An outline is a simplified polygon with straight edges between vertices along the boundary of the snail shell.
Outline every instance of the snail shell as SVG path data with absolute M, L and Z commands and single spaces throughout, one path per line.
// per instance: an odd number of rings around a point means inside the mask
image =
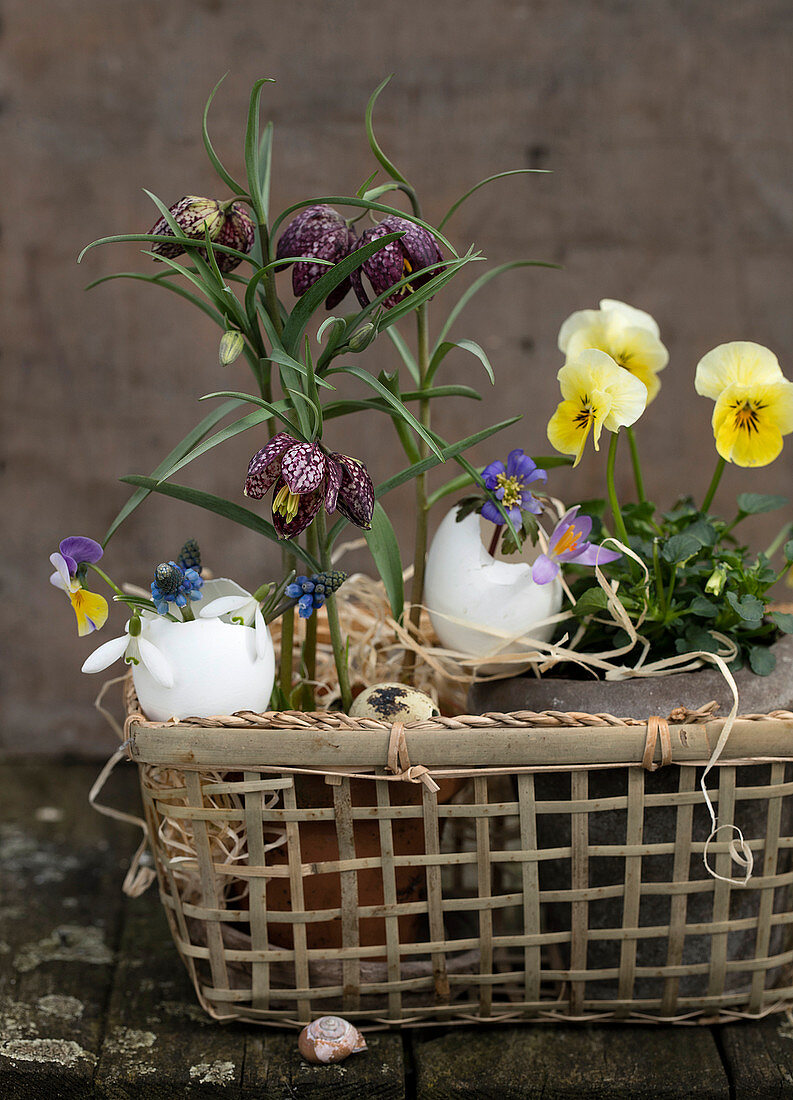
M 349 710 L 350 717 L 378 718 L 389 721 L 409 722 L 426 720 L 439 714 L 438 708 L 430 697 L 410 686 L 400 683 L 383 682 L 367 689 L 357 696 Z
M 341 1017 L 329 1015 L 318 1018 L 304 1028 L 299 1035 L 298 1044 L 299 1051 L 306 1060 L 314 1064 L 324 1064 L 340 1062 L 352 1054 L 364 1052 L 367 1048 L 366 1042 L 358 1029 Z

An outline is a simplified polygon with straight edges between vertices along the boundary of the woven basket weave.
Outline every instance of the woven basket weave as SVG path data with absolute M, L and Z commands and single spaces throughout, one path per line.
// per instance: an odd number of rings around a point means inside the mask
M 793 1001 L 790 942 L 793 827 L 793 713 L 743 716 L 735 722 L 712 785 L 720 821 L 739 824 L 756 860 L 753 876 L 745 887 L 714 879 L 703 868 L 704 837 L 710 830 L 695 767 L 706 765 L 723 723 L 696 716 L 674 723 L 568 713 L 521 713 L 441 718 L 404 727 L 333 713 L 248 714 L 164 724 L 147 722 L 130 695 L 126 728 L 129 756 L 139 764 L 144 807 L 162 897 L 174 939 L 204 1008 L 215 1018 L 297 1027 L 319 1014 L 339 1011 L 363 1027 L 487 1021 L 622 1020 L 700 1022 L 773 1013 Z M 328 788 L 324 805 L 306 804 L 304 777 L 319 774 Z M 306 900 L 320 877 L 330 883 L 336 904 L 318 910 Z M 710 845 L 716 873 L 730 877 L 732 864 L 727 840 Z M 331 835 L 332 859 L 308 850 L 318 822 Z M 592 842 L 606 819 L 622 833 L 619 843 Z M 335 929 L 337 947 L 311 946 L 319 925 Z M 365 827 L 379 837 L 375 855 L 358 852 Z M 454 799 L 444 802 L 432 788 L 450 778 L 457 781 Z M 267 905 L 287 884 L 291 908 Z M 361 886 L 366 876 L 376 879 L 375 900 L 365 899 Z M 689 961 L 691 943 L 705 944 L 704 961 Z M 604 770 L 611 784 L 608 798 L 596 793 Z M 402 887 L 407 869 L 416 888 L 409 896 Z M 406 832 L 419 842 L 409 853 L 403 848 Z

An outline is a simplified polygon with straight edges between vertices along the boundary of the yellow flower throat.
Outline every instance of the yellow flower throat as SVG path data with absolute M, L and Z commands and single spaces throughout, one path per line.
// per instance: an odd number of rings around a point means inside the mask
M 575 550 L 581 538 L 581 532 L 576 530 L 574 526 L 570 525 L 559 540 L 554 549 L 556 555 Z
M 736 431 L 744 430 L 749 434 L 759 431 L 759 418 L 758 413 L 766 407 L 762 402 L 738 401 L 733 405 L 734 411 L 734 427 Z
M 503 490 L 503 496 L 501 499 L 502 506 L 507 509 L 516 506 L 520 504 L 523 487 L 522 479 L 516 476 L 511 477 L 504 473 L 496 475 L 496 481 L 497 487 Z
M 299 506 L 300 495 L 292 492 L 287 485 L 283 485 L 275 497 L 273 504 L 273 512 L 285 516 L 287 523 L 291 522 L 297 514 Z

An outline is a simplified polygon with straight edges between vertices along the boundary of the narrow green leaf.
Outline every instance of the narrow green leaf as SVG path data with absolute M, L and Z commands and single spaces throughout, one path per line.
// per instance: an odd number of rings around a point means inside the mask
M 156 472 L 158 482 L 167 480 L 181 469 L 191 463 L 196 459 L 215 447 L 251 428 L 257 427 L 273 418 L 273 414 L 265 410 L 257 410 L 231 423 L 213 435 L 199 443 L 188 452 L 172 464 L 163 470 Z
M 363 195 L 367 192 L 377 175 L 379 170 L 377 168 L 361 186 L 356 193 L 359 198 L 364 196 Z
M 558 269 L 560 265 L 539 261 L 513 261 L 495 267 L 478 278 L 463 294 L 450 312 L 440 332 L 436 343 L 433 349 L 433 355 L 444 340 L 456 319 L 471 299 L 486 285 L 495 277 L 507 271 L 523 267 L 539 266 Z
M 401 237 L 403 233 L 388 233 L 354 251 L 333 266 L 330 271 L 320 277 L 298 300 L 290 315 L 282 335 L 282 344 L 287 351 L 294 355 L 311 316 L 328 295 L 346 278 L 367 259 L 395 240 Z
M 385 154 L 376 139 L 373 128 L 373 113 L 375 104 L 380 94 L 392 78 L 392 74 L 382 81 L 372 94 L 368 102 L 365 114 L 365 125 L 367 137 L 371 150 L 376 159 L 392 179 L 407 184 L 407 181 Z
M 404 609 L 403 570 L 398 541 L 392 525 L 381 504 L 376 503 L 373 516 L 371 529 L 365 532 L 366 541 L 386 590 L 394 619 L 400 622 Z
M 261 186 L 258 155 L 259 149 L 259 118 L 262 89 L 266 83 L 274 82 L 272 78 L 260 78 L 254 84 L 251 90 L 244 147 L 244 155 L 248 185 L 248 192 L 252 202 L 258 224 L 266 224 L 267 218 L 262 202 Z
M 432 265 L 421 272 L 428 271 L 435 267 L 442 267 L 438 274 L 395 305 L 386 310 L 378 322 L 379 331 L 385 331 L 404 316 L 415 311 L 419 305 L 427 301 L 435 295 L 449 282 L 456 277 L 463 266 L 471 262 L 477 262 L 483 258 L 477 254 L 468 254 L 460 259 L 440 265 Z M 394 284 L 389 290 L 379 297 L 384 298 L 400 284 Z M 407 276 L 404 281 L 409 282 Z
M 208 133 L 208 113 L 215 95 L 228 74 L 227 72 L 217 83 L 208 97 L 203 113 L 202 126 L 202 133 L 204 145 L 208 156 L 220 179 L 235 193 L 241 195 L 247 194 L 244 190 L 227 171 L 221 162 L 214 149 Z
M 471 479 L 467 472 L 464 472 L 446 482 L 432 493 L 428 495 L 427 502 L 428 509 L 430 509 L 443 498 L 447 496 L 460 491 L 471 486 Z
M 428 445 L 438 458 L 442 460 L 442 455 L 432 436 L 408 409 L 399 398 L 394 396 L 386 386 L 364 369 L 352 366 L 341 366 L 332 369 L 326 373 L 344 373 L 357 378 L 381 395 L 392 408 Z
M 241 402 L 249 403 L 261 408 L 265 409 L 287 426 L 289 431 L 305 442 L 311 442 L 284 414 L 281 404 L 275 404 L 258 397 L 243 392 L 231 391 L 217 391 L 202 396 L 198 400 L 203 401 L 218 398 L 233 398 Z
M 192 450 L 217 423 L 241 404 L 239 400 L 230 400 L 219 406 L 201 420 L 171 451 L 152 473 L 151 479 L 156 481 L 173 463 Z M 102 541 L 104 548 L 118 528 L 148 495 L 148 490 L 140 489 L 132 495 L 121 509 L 111 524 Z
M 438 227 L 442 228 L 462 204 L 472 195 L 481 188 L 493 181 L 509 176 L 534 173 L 543 174 L 548 174 L 548 170 L 538 169 L 516 169 L 498 173 L 487 178 L 479 182 L 466 192 L 453 204 L 441 220 Z
M 391 326 L 386 329 L 387 334 L 397 350 L 403 362 L 416 383 L 420 385 L 421 379 L 420 371 L 416 360 L 409 348 L 403 337 L 395 327 Z
M 444 397 L 464 397 L 479 401 L 483 398 L 475 388 L 465 385 L 448 385 L 432 387 L 425 390 L 407 391 L 401 395 L 403 401 L 418 401 L 424 399 L 428 399 Z
M 272 164 L 273 123 L 268 121 L 259 144 L 258 159 L 258 176 L 260 183 L 260 196 L 264 217 L 265 225 L 269 215 L 269 203 L 271 182 Z
M 234 523 L 254 531 L 259 534 L 280 545 L 284 545 L 284 540 L 279 539 L 272 524 L 250 510 L 219 497 L 191 487 L 170 483 L 157 483 L 154 479 L 137 475 L 126 475 L 121 481 L 191 504 L 217 514 Z M 303 560 L 310 568 L 312 572 L 320 572 L 321 566 L 317 560 L 295 541 L 289 541 L 290 552 Z
M 281 366 L 285 366 L 289 367 L 305 378 L 309 378 L 309 371 L 305 365 L 282 349 L 276 347 L 271 350 L 268 359 Z M 336 387 L 321 378 L 316 377 L 315 380 L 317 386 L 331 390 L 335 390 Z M 314 373 L 312 368 L 311 375 Z
M 85 246 L 78 255 L 76 263 L 80 263 L 87 252 L 98 246 L 106 244 L 144 242 L 148 244 L 163 243 L 174 244 L 174 237 L 161 234 L 137 233 L 111 235 L 98 239 Z M 244 253 L 231 247 L 214 243 L 215 250 L 234 257 L 255 267 L 259 266 L 252 254 Z M 179 243 L 183 245 L 186 252 L 191 254 L 195 249 L 203 247 L 203 241 L 179 236 Z M 157 254 L 144 251 L 143 254 L 152 256 L 158 262 L 164 258 Z M 237 280 L 242 281 L 238 275 Z
M 485 369 L 492 384 L 495 384 L 495 378 L 492 366 L 487 355 L 481 345 L 470 339 L 465 338 L 457 341 L 445 341 L 437 347 L 431 358 L 426 380 L 429 386 L 437 370 L 448 353 L 454 348 L 458 348 L 468 351 L 479 359 Z
M 420 474 L 447 460 L 455 458 L 464 451 L 472 447 L 520 420 L 522 416 L 515 416 L 480 431 L 453 444 L 445 445 L 442 449 L 442 459 L 438 458 L 434 455 L 430 455 L 416 463 L 412 464 L 383 482 L 375 488 L 375 495 L 377 499 Z M 475 482 L 479 484 L 478 473 Z

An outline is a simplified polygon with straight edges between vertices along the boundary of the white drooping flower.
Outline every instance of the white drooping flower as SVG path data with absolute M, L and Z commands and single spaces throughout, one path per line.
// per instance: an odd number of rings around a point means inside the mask
M 205 602 L 199 612 L 199 617 L 205 619 L 218 618 L 225 622 L 238 624 L 254 628 L 256 654 L 260 659 L 264 657 L 269 644 L 269 633 L 259 603 L 252 594 L 230 580 L 223 578 L 213 581 L 206 581 L 204 588 Z
M 99 647 L 86 659 L 82 666 L 82 672 L 91 674 L 103 671 L 122 656 L 126 664 L 143 665 L 162 687 L 173 687 L 173 674 L 170 663 L 160 649 L 144 636 L 146 619 L 134 617 L 127 622 L 124 635 L 110 640 Z M 132 634 L 131 629 L 138 631 Z

